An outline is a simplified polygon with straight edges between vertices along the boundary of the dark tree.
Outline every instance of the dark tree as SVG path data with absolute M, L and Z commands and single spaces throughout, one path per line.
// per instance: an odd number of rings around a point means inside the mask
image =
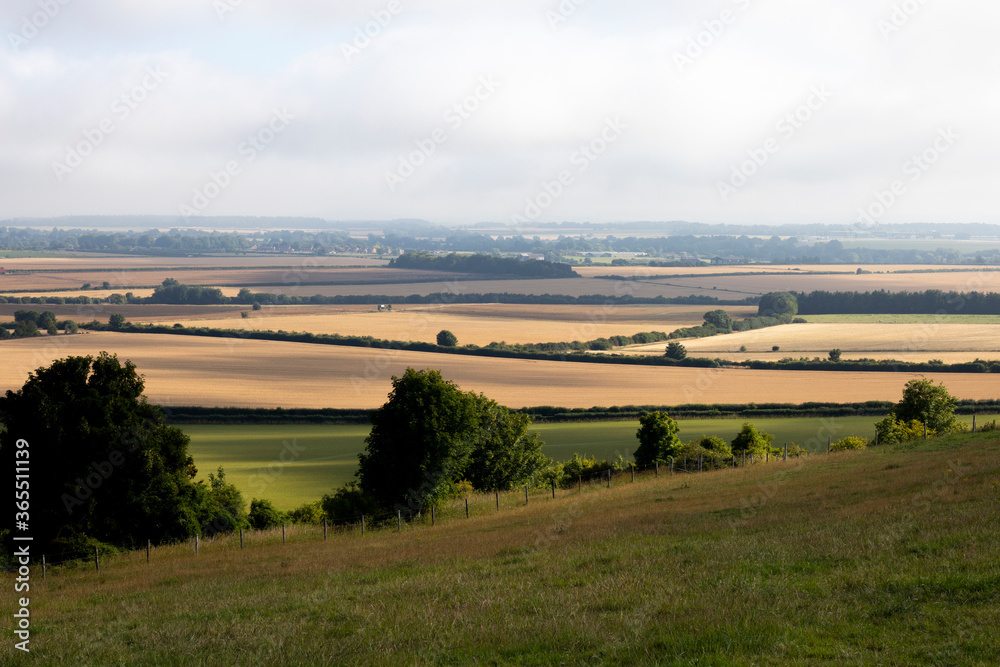
M 457 337 L 451 332 L 447 330 L 442 330 L 437 334 L 436 341 L 439 346 L 452 347 L 456 346 L 458 342 Z
M 731 444 L 732 454 L 737 455 L 743 453 L 752 454 L 763 456 L 766 452 L 770 451 L 773 440 L 773 435 L 761 432 L 752 424 L 748 423 L 744 423 L 740 432 L 734 439 Z
M 199 502 L 203 492 L 192 481 L 197 471 L 187 450 L 189 439 L 181 430 L 167 425 L 159 408 L 147 403 L 142 393 L 144 384 L 131 362 L 120 363 L 116 357 L 103 352 L 97 357 L 70 357 L 34 371 L 18 392 L 8 391 L 0 401 L 0 413 L 6 428 L 0 435 L 0 457 L 12 471 L 17 441 L 27 441 L 31 467 L 31 533 L 39 549 L 56 539 L 81 534 L 120 545 L 184 538 L 199 531 L 203 514 Z
M 717 329 L 724 332 L 731 332 L 734 326 L 734 322 L 731 316 L 725 310 L 719 309 L 705 313 L 704 318 L 705 322 L 713 326 Z
M 676 342 L 670 342 L 666 348 L 665 355 L 668 359 L 679 360 L 684 360 L 687 356 L 687 350 L 681 343 L 674 341 Z
M 838 348 L 834 348 L 829 351 L 828 356 L 830 361 L 837 362 L 841 360 L 842 355 L 842 351 Z
M 452 482 L 464 475 L 478 435 L 478 422 L 474 398 L 460 390 L 454 383 L 444 380 L 439 371 L 408 369 L 402 377 L 392 377 L 393 387 L 388 402 L 371 414 L 372 429 L 366 440 L 366 450 L 359 455 L 358 475 L 361 490 L 385 508 L 397 507 L 417 510 L 445 498 L 451 490 Z
M 794 294 L 787 292 L 772 292 L 762 296 L 759 302 L 758 309 L 758 316 L 765 317 L 773 317 L 778 319 L 785 323 L 790 323 L 798 313 L 798 301 Z
M 123 328 L 125 324 L 125 318 L 123 314 L 119 313 L 114 313 L 110 315 L 108 324 L 109 328 L 117 330 Z
M 640 426 L 636 435 L 640 443 L 633 455 L 636 465 L 641 466 L 651 465 L 655 462 L 666 463 L 670 458 L 678 455 L 682 447 L 678 434 L 680 430 L 677 422 L 664 413 L 658 412 L 651 412 L 640 417 Z

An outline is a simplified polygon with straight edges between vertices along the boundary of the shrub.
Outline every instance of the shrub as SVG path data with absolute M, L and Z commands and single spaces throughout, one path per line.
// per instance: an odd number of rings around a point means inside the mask
M 923 437 L 924 431 L 924 425 L 916 420 L 905 422 L 900 421 L 893 415 L 887 415 L 884 419 L 875 424 L 878 445 L 887 445 L 903 443 Z M 928 427 L 926 435 L 931 436 L 936 432 Z
M 251 527 L 256 530 L 263 530 L 279 526 L 284 523 L 287 517 L 281 512 L 276 509 L 270 501 L 263 499 L 253 499 L 250 506 L 250 510 L 247 518 Z
M 780 346 L 776 345 L 772 346 L 772 352 L 776 352 L 780 351 Z
M 437 334 L 436 341 L 439 346 L 446 347 L 455 347 L 458 343 L 457 337 L 451 332 L 447 330 L 442 330 Z
M 841 361 L 842 352 L 839 348 L 834 348 L 829 351 L 828 356 L 830 361 L 837 362 Z
M 836 452 L 836 451 L 859 450 L 864 449 L 868 446 L 868 441 L 866 438 L 854 436 L 849 436 L 831 444 L 830 450 Z
M 288 512 L 287 517 L 292 523 L 317 525 L 322 523 L 325 515 L 322 506 L 322 501 L 316 501 L 304 504 Z

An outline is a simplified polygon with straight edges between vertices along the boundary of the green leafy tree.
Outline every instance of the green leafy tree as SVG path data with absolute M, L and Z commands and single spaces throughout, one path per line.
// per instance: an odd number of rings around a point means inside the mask
M 712 452 L 728 457 L 732 455 L 732 450 L 729 444 L 723 439 L 717 436 L 704 436 L 693 442 L 693 444 L 706 450 Z
M 666 463 L 672 457 L 676 457 L 682 448 L 682 444 L 678 436 L 680 429 L 677 422 L 664 413 L 658 412 L 645 413 L 640 418 L 640 427 L 636 434 L 640 444 L 633 455 L 636 465 L 641 466 L 649 466 L 655 462 Z
M 209 474 L 209 484 L 207 488 L 202 486 L 199 490 L 203 490 L 200 504 L 202 528 L 202 533 L 207 536 L 222 533 L 232 532 L 239 529 L 249 527 L 245 505 L 241 492 L 233 485 L 227 482 L 223 468 L 220 466 L 215 474 Z
M 108 324 L 109 328 L 116 330 L 123 328 L 125 324 L 125 318 L 123 314 L 119 313 L 114 313 L 110 315 Z
M 286 519 L 285 515 L 274 507 L 272 503 L 265 499 L 255 499 L 251 500 L 250 509 L 247 518 L 249 526 L 256 530 L 264 530 L 280 526 Z
M 878 445 L 887 445 L 904 443 L 924 436 L 924 426 L 919 420 L 912 420 L 908 422 L 903 422 L 897 419 L 894 415 L 890 414 L 875 424 Z M 934 435 L 935 430 L 927 428 L 927 436 Z
M 731 443 L 731 448 L 733 455 L 752 454 L 761 456 L 772 450 L 773 435 L 761 432 L 752 423 L 744 423 L 740 431 Z
M 838 362 L 841 360 L 842 352 L 839 348 L 834 348 L 829 351 L 828 356 L 831 362 Z
M 31 469 L 31 531 L 39 550 L 61 535 L 83 534 L 102 541 L 123 545 L 184 538 L 197 533 L 202 525 L 201 491 L 193 481 L 196 471 L 188 449 L 189 438 L 180 430 L 165 423 L 161 409 L 148 403 L 142 394 L 144 383 L 131 362 L 120 363 L 116 356 L 101 353 L 98 357 L 71 357 L 53 362 L 49 367 L 37 369 L 18 392 L 8 391 L 0 401 L 0 414 L 6 426 L 0 436 L 0 458 L 13 470 L 18 440 L 29 442 Z
M 385 508 L 395 507 L 416 510 L 438 502 L 448 496 L 452 484 L 464 474 L 473 451 L 478 433 L 478 423 L 475 398 L 461 391 L 453 382 L 444 380 L 439 371 L 408 368 L 402 377 L 392 377 L 393 388 L 386 404 L 371 413 L 372 430 L 366 440 L 366 450 L 359 455 L 359 467 L 357 471 L 361 490 Z
M 451 332 L 447 330 L 442 330 L 437 334 L 436 341 L 439 346 L 449 347 L 453 347 L 457 345 L 458 341 L 457 337 Z
M 665 353 L 666 358 L 679 361 L 687 357 L 687 350 L 681 343 L 674 341 L 668 344 Z
M 717 329 L 724 332 L 731 332 L 734 326 L 734 322 L 731 316 L 725 310 L 717 309 L 704 314 L 704 319 L 706 323 L 712 325 Z
M 758 316 L 767 317 L 773 317 L 790 324 L 798 313 L 798 301 L 794 294 L 787 292 L 772 292 L 762 296 L 759 302 L 758 309 Z
M 481 395 L 475 398 L 479 432 L 465 477 L 477 490 L 508 490 L 522 486 L 548 465 L 548 459 L 541 451 L 543 444 L 536 433 L 527 432 L 532 419 L 526 415 L 510 413 L 508 409 Z
M 901 422 L 917 421 L 927 425 L 928 429 L 938 433 L 942 433 L 954 430 L 957 421 L 954 412 L 956 401 L 943 384 L 936 384 L 926 379 L 915 379 L 908 382 L 904 389 L 902 398 L 893 410 L 894 417 Z

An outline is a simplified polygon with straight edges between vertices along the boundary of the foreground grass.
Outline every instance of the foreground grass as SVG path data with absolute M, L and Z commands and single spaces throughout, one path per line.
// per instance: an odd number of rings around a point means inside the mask
M 89 568 L 62 568 L 32 581 L 32 661 L 38 664 L 220 664 L 702 664 L 725 665 L 782 664 L 994 664 L 1000 652 L 1000 532 L 1000 445 L 989 434 L 928 441 L 908 446 L 820 457 L 681 478 L 668 476 L 562 493 L 559 498 L 427 526 L 332 536 L 324 543 L 313 528 L 290 533 L 287 546 L 273 537 L 241 552 L 231 540 L 204 544 L 197 558 L 188 545 L 157 549 L 149 566 L 141 553 L 109 560 L 98 575 Z M 4 609 L 13 608 L 10 576 L 3 586 Z M 0 650 L 0 662 L 14 661 L 10 638 Z
M 230 481 L 241 491 L 248 502 L 253 498 L 266 498 L 285 511 L 316 500 L 354 478 L 358 453 L 364 450 L 364 440 L 370 430 L 367 426 L 293 425 L 186 425 L 181 427 L 191 438 L 190 450 L 203 481 L 221 465 Z M 630 460 L 638 444 L 636 433 L 639 425 L 637 420 L 620 421 L 537 424 L 531 428 L 545 441 L 544 453 L 556 461 L 567 461 L 576 453 L 615 461 L 619 455 Z M 795 443 L 817 453 L 826 451 L 828 436 L 836 440 L 849 435 L 873 437 L 876 417 L 822 417 L 749 419 L 763 431 L 775 435 L 775 444 Z M 680 419 L 681 438 L 686 441 L 705 435 L 717 435 L 729 442 L 736 436 L 746 419 Z M 1000 417 L 979 415 L 979 424 Z M 971 424 L 971 416 L 960 416 L 961 421 Z

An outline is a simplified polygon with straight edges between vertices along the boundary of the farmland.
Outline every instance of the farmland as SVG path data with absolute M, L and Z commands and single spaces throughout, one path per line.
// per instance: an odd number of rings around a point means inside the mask
M 224 467 L 228 480 L 237 486 L 246 498 L 268 498 L 280 509 L 287 510 L 315 500 L 353 478 L 369 426 L 267 425 L 184 425 L 181 429 L 191 437 L 190 451 L 199 470 L 199 479 L 204 480 L 220 466 Z M 570 460 L 574 453 L 613 461 L 620 455 L 629 460 L 637 446 L 638 420 L 600 422 L 535 424 L 532 428 L 545 443 L 543 454 L 557 461 Z M 774 444 L 795 443 L 817 452 L 825 452 L 827 436 L 837 439 L 850 435 L 872 436 L 877 417 L 864 417 L 757 419 L 750 420 L 763 431 L 775 436 Z M 681 419 L 681 439 L 687 441 L 705 435 L 718 435 L 728 442 L 735 437 L 745 419 Z M 979 414 L 979 425 L 996 417 Z M 959 420 L 969 425 L 972 417 L 964 416 Z
M 382 404 L 389 390 L 391 375 L 402 375 L 407 367 L 437 369 L 464 389 L 478 391 L 510 407 L 553 405 L 588 408 L 593 406 L 703 403 L 800 402 L 851 402 L 869 400 L 898 400 L 903 385 L 916 375 L 905 373 L 828 373 L 734 369 L 671 368 L 489 358 L 279 342 L 146 334 L 88 333 L 83 335 L 13 340 L 1 342 L 5 363 L 0 369 L 0 390 L 21 387 L 29 371 L 68 355 L 93 354 L 106 349 L 134 362 L 146 377 L 146 392 L 152 402 L 170 406 L 188 405 L 248 407 L 371 408 Z M 946 384 L 958 398 L 979 399 L 1000 397 L 1000 374 L 953 374 L 927 375 Z
M 689 355 L 732 360 L 756 359 L 775 360 L 788 357 L 825 357 L 832 348 L 842 349 L 844 359 L 867 358 L 918 361 L 941 360 L 949 363 L 1000 358 L 1000 323 L 955 323 L 942 318 L 938 321 L 902 323 L 848 323 L 842 322 L 795 324 L 683 341 Z M 625 347 L 625 352 L 663 354 L 665 343 Z M 781 350 L 771 351 L 777 345 Z
M 1000 534 L 982 527 L 998 524 L 1000 455 L 995 436 L 987 434 L 678 478 L 662 477 L 574 491 L 498 512 L 477 511 L 469 520 L 458 513 L 436 525 L 333 535 L 325 543 L 316 527 L 293 527 L 284 546 L 279 534 L 252 536 L 245 551 L 233 537 L 204 542 L 197 558 L 190 544 L 154 549 L 150 565 L 142 552 L 105 559 L 98 575 L 91 566 L 50 568 L 47 580 L 32 579 L 32 652 L 44 664 L 328 664 L 508 664 L 685 664 L 695 659 L 717 664 L 992 664 L 1000 649 L 995 630 Z M 13 661 L 12 641 L 0 648 L 3 662 Z

